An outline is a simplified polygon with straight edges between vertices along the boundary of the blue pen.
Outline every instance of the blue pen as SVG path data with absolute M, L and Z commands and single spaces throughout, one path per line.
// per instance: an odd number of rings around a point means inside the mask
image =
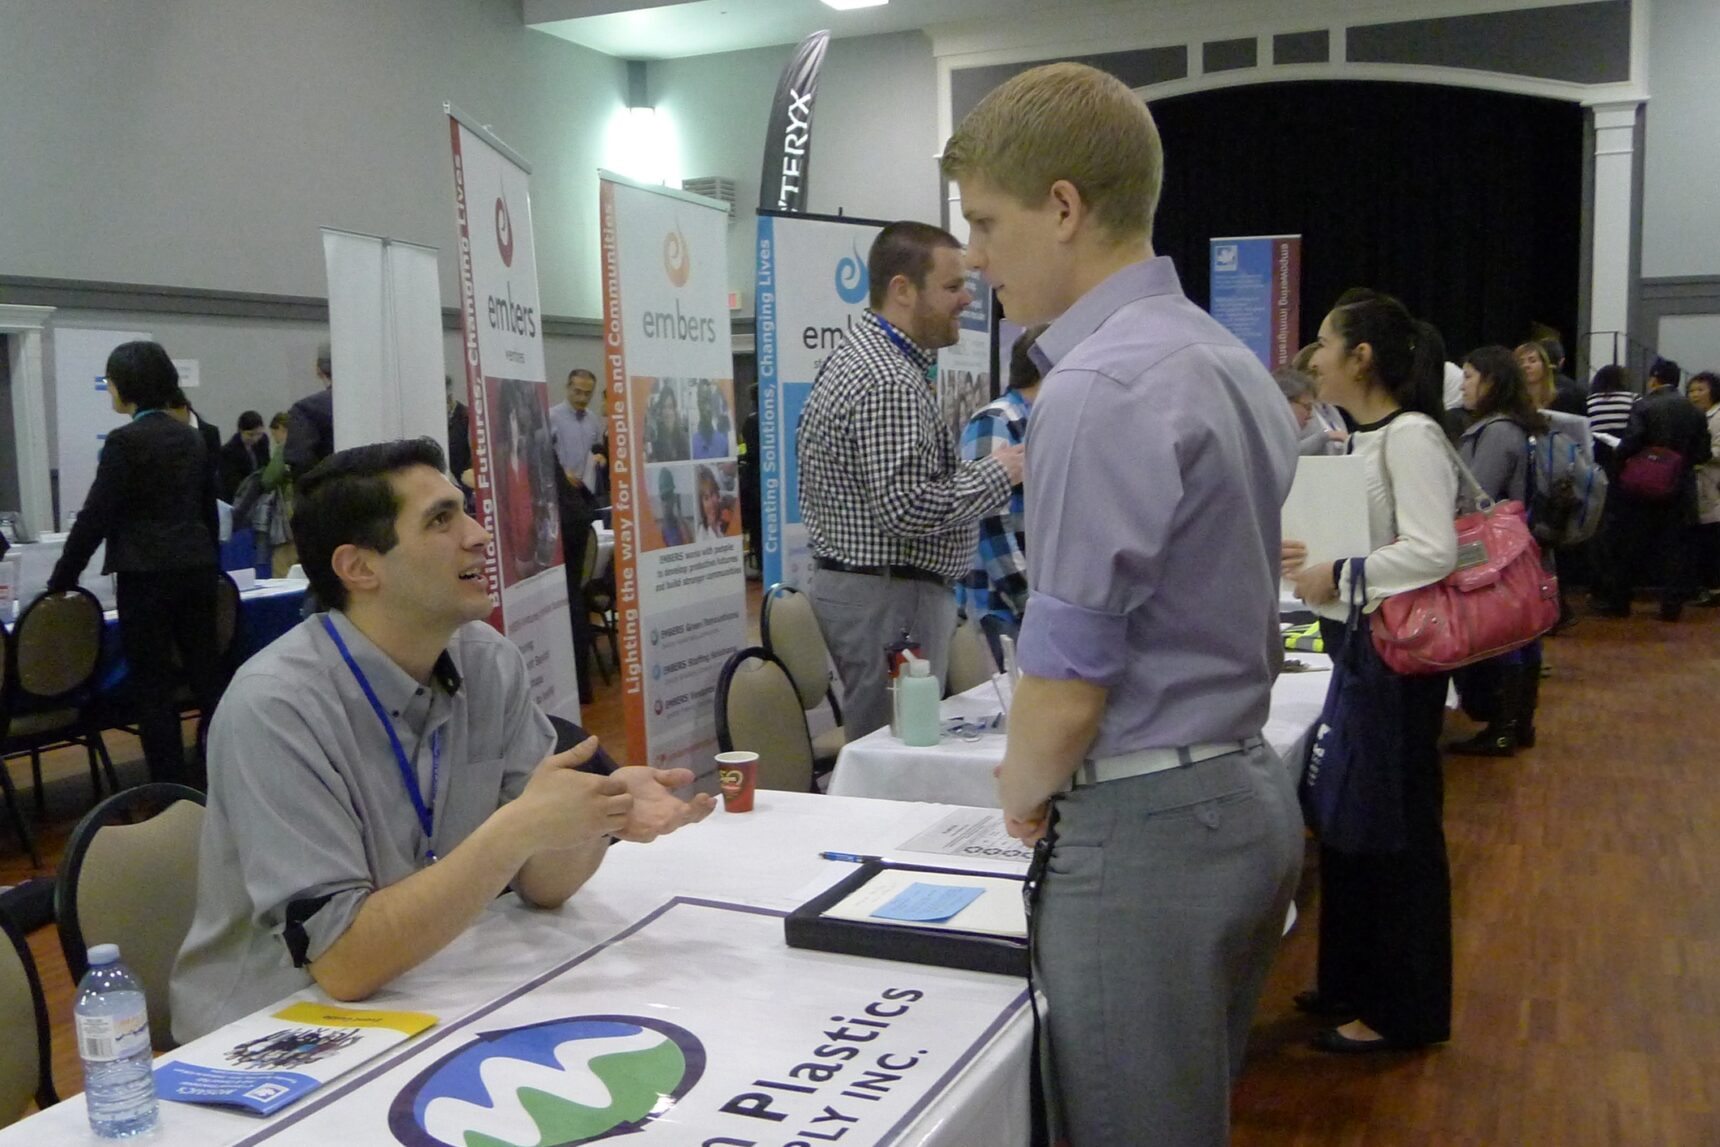
M 824 851 L 819 854 L 822 859 L 855 863 L 882 862 L 883 857 L 832 851 Z

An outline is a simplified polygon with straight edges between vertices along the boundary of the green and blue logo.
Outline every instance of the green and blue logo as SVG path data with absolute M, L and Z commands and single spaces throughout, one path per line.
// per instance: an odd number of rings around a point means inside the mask
M 394 1100 L 389 1113 L 389 1129 L 404 1147 L 573 1147 L 639 1131 L 685 1096 L 706 1070 L 704 1046 L 687 1030 L 651 1017 L 601 1015 L 569 1017 L 485 1033 L 446 1055 L 415 1077 Z

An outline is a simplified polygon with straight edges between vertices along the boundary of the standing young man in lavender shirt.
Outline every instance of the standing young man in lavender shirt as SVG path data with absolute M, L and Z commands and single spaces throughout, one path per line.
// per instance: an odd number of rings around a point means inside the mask
M 1280 508 L 1294 475 L 1298 438 L 1291 414 L 1267 372 L 1242 344 L 1184 297 L 1170 260 L 1153 256 L 1150 239 L 1163 168 L 1159 136 L 1144 103 L 1116 79 L 1080 64 L 1055 64 L 1026 71 L 995 90 L 964 120 L 944 150 L 943 174 L 959 183 L 971 265 L 985 273 L 1013 322 L 1052 322 L 1035 347 L 1046 376 L 1027 431 L 1026 506 L 1030 603 L 1018 648 L 1021 668 L 998 791 L 1010 832 L 1050 852 L 1034 920 L 1035 956 L 1049 1001 L 1051 1105 L 1074 1147 L 1129 1143 L 1213 1147 L 1228 1142 L 1229 1091 L 1300 868 L 1302 828 L 1291 774 L 1259 735 L 1268 713 L 1277 625 Z

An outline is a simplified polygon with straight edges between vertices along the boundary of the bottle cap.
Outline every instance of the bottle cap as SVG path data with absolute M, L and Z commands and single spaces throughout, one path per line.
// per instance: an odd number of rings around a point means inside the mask
M 924 658 L 911 658 L 908 663 L 908 676 L 919 678 L 930 676 L 930 663 Z
M 89 965 L 93 967 L 119 962 L 120 952 L 118 945 L 110 943 L 93 945 L 88 950 L 87 956 Z

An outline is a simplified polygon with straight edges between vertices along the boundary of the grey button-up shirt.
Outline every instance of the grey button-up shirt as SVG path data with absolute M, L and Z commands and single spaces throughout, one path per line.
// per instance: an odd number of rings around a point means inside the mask
M 209 730 L 209 800 L 201 835 L 196 912 L 170 981 L 174 1036 L 183 1043 L 312 983 L 307 967 L 344 933 L 370 893 L 408 877 L 426 863 L 428 846 L 383 726 L 317 616 L 307 619 L 243 665 L 222 699 Z M 524 661 L 516 646 L 483 622 L 457 630 L 428 687 L 419 685 L 336 610 L 329 615 L 390 717 L 433 808 L 435 853 L 446 856 L 504 803 L 518 796 L 534 768 L 554 747 L 554 728 L 531 699 Z M 441 767 L 431 794 L 431 733 L 442 729 Z
M 1048 679 L 1077 679 L 1108 687 L 1109 697 L 1091 757 L 1238 739 L 1258 734 L 1268 715 L 1272 677 L 1269 649 L 1277 639 L 1280 509 L 1295 473 L 1298 436 L 1292 413 L 1261 363 L 1236 338 L 1184 297 L 1171 260 L 1162 257 L 1125 267 L 1083 296 L 1040 337 L 1034 350 L 1046 372 L 1027 434 L 1026 523 L 1030 598 L 1018 650 L 1022 671 Z

